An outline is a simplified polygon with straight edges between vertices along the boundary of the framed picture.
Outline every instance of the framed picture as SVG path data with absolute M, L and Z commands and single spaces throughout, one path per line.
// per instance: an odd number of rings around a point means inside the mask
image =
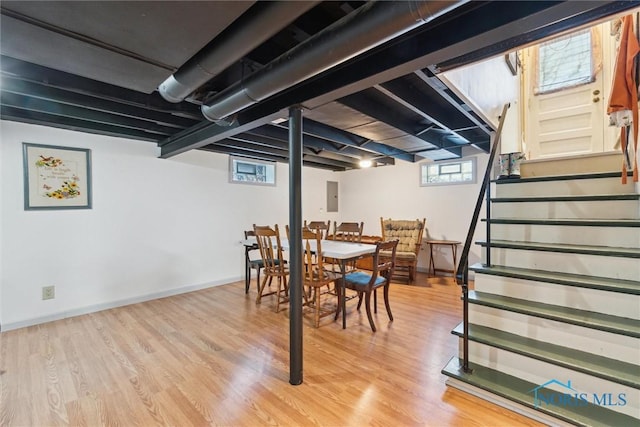
M 518 58 L 517 51 L 514 51 L 509 53 L 505 55 L 505 60 L 512 74 L 512 75 L 516 76 L 518 72 Z
M 24 210 L 78 209 L 92 209 L 91 176 L 91 153 L 89 149 L 23 143 L 24 191 Z

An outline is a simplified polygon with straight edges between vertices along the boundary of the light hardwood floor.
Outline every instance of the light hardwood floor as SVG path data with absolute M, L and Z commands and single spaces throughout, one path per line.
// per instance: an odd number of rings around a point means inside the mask
M 376 320 L 378 333 L 371 333 L 365 312 L 355 312 L 355 300 L 348 306 L 347 330 L 327 316 L 319 329 L 312 328 L 310 318 L 304 318 L 304 383 L 296 387 L 289 384 L 288 310 L 274 313 L 272 296 L 256 307 L 254 282 L 249 296 L 245 296 L 242 282 L 2 333 L 0 342 L 0 426 L 99 425 L 143 426 L 154 425 L 190 426 L 197 425 L 257 426 L 261 425 L 314 426 L 500 426 L 539 425 L 533 421 L 446 386 L 440 370 L 457 350 L 457 340 L 449 332 L 461 319 L 459 291 L 450 278 L 432 279 L 420 274 L 416 286 L 392 284 L 390 298 L 395 321 L 389 323 L 381 300 Z

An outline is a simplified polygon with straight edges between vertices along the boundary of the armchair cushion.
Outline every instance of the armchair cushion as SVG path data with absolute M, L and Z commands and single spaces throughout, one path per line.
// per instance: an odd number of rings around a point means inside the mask
M 253 267 L 251 268 L 264 268 L 264 263 L 262 259 L 256 259 L 252 260 L 249 260 L 249 264 Z
M 344 279 L 347 287 L 351 286 L 364 287 L 368 285 L 371 279 L 371 274 L 360 272 L 356 272 L 345 275 Z M 385 282 L 385 278 L 381 276 L 377 276 L 373 287 L 378 286 Z
M 417 259 L 417 255 L 413 252 L 396 252 L 396 260 L 411 261 L 415 260 Z M 391 256 L 391 252 L 386 251 L 382 251 L 381 250 L 380 255 L 385 257 L 389 257 Z
M 264 268 L 264 261 L 261 259 L 255 259 L 249 261 L 252 266 L 259 266 L 260 268 Z M 280 264 L 280 260 L 274 259 L 273 262 L 275 265 L 279 265 Z
M 408 273 L 408 281 L 412 282 L 416 275 L 418 259 L 418 255 L 422 242 L 422 238 L 425 227 L 426 219 L 406 220 L 381 219 L 382 236 L 384 241 L 398 240 L 396 255 L 395 260 L 396 260 L 395 271 L 397 278 L 404 277 L 404 272 Z
M 403 252 L 407 253 L 410 252 L 415 254 L 421 242 L 422 232 L 424 228 L 424 223 L 416 220 L 393 220 L 390 219 L 382 221 L 383 233 L 384 240 L 398 240 L 397 257 Z

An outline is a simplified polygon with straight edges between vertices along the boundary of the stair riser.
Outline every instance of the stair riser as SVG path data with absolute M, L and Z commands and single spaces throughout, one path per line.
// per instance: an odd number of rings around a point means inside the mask
M 640 295 L 632 295 L 593 289 L 570 286 L 499 276 L 480 274 L 476 273 L 475 277 L 474 288 L 477 291 L 500 295 L 548 304 L 568 307 L 582 310 L 602 313 L 620 317 L 626 317 L 640 320 Z
M 558 226 L 531 224 L 492 224 L 491 233 L 492 239 L 525 242 L 554 243 L 634 248 L 640 247 L 640 227 L 608 227 L 586 226 Z
M 578 254 L 501 248 L 491 248 L 491 263 L 497 265 L 569 273 L 640 281 L 640 259 L 608 256 Z
M 568 180 L 516 183 L 496 185 L 496 194 L 500 197 L 550 196 L 575 195 L 625 194 L 638 193 L 633 184 L 621 185 L 619 176 L 611 178 L 600 178 Z
M 613 405 L 607 407 L 608 409 L 636 417 L 640 414 L 640 390 L 600 378 L 518 354 L 479 343 L 471 341 L 469 351 L 469 359 L 474 363 L 512 375 L 536 384 L 544 384 L 553 379 L 566 384 L 569 380 L 574 391 L 567 390 L 556 384 L 552 384 L 547 387 L 560 393 L 578 394 L 585 393 L 583 397 L 593 404 L 594 392 L 601 400 L 604 393 L 611 393 L 611 403 L 623 402 L 618 399 L 620 394 L 624 394 L 625 406 Z M 534 403 L 534 392 L 531 390 L 531 402 Z M 460 354 L 462 351 L 462 341 L 460 341 Z M 521 391 L 527 393 L 529 389 Z M 546 406 L 545 402 L 540 405 Z
M 492 204 L 492 218 L 520 218 L 543 219 L 579 219 L 583 218 L 598 219 L 636 219 L 640 218 L 640 201 L 636 200 L 614 200 L 610 201 L 562 201 L 495 203 Z
M 536 340 L 571 348 L 601 356 L 638 365 L 638 355 L 640 351 L 640 339 L 576 325 L 513 312 L 475 304 L 469 304 L 469 323 L 489 327 Z

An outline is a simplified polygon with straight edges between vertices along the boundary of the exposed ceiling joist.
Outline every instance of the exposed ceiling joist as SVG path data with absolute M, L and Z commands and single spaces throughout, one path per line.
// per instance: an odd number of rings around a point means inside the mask
M 360 32 L 365 46 L 378 46 L 339 60 L 344 62 L 313 69 L 321 73 L 302 81 L 278 77 L 280 85 L 267 79 L 264 84 L 287 88 L 238 111 L 229 127 L 204 121 L 199 105 L 220 97 L 228 89 L 246 83 L 254 72 L 266 68 L 277 58 L 294 49 L 302 56 L 318 35 L 332 33 L 327 29 L 343 18 L 357 23 L 360 11 L 372 9 L 368 2 L 339 0 L 313 3 L 287 26 L 263 11 L 274 6 L 251 2 L 70 2 L 66 1 L 30 2 L 3 0 L 0 11 L 1 49 L 0 74 L 5 82 L 0 89 L 0 111 L 4 119 L 148 141 L 158 144 L 164 159 L 197 148 L 262 159 L 288 161 L 288 107 L 301 105 L 306 109 L 303 123 L 305 164 L 337 171 L 355 168 L 359 159 L 374 159 L 378 165 L 392 164 L 397 160 L 415 162 L 425 157 L 435 160 L 461 157 L 464 145 L 486 150 L 493 130 L 491 120 L 460 97 L 440 79 L 437 71 L 495 56 L 571 28 L 639 6 L 640 1 L 472 1 L 461 5 L 428 23 L 394 38 L 374 41 L 379 26 L 366 22 L 377 30 Z M 256 17 L 268 26 L 261 39 L 254 25 L 241 26 L 240 31 L 257 44 L 218 68 L 182 102 L 167 103 L 155 90 L 167 75 L 195 59 L 206 45 L 216 50 L 228 27 Z M 383 24 L 388 16 L 381 13 L 377 18 Z M 140 72 L 141 67 L 153 68 L 153 72 Z M 54 32 L 57 38 L 41 37 Z M 348 40 L 347 32 L 336 37 Z M 193 25 L 206 20 L 206 25 Z

